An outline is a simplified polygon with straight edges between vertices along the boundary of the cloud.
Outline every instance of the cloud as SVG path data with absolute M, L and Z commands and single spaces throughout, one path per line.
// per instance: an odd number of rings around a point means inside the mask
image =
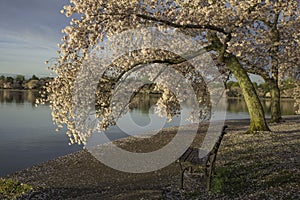
M 15 0 L 8 1 L 0 1 L 0 19 L 3 19 L 0 21 L 1 33 L 0 31 L 1 38 L 6 37 L 13 38 L 21 40 L 29 41 L 31 42 L 32 40 L 37 41 L 39 40 L 44 41 L 56 42 L 60 39 L 61 35 L 61 30 L 64 26 L 68 24 L 69 19 L 60 14 L 60 10 L 67 1 L 57 0 Z
M 40 66 L 44 67 L 43 64 L 45 60 L 55 56 L 56 46 L 62 36 L 61 29 L 68 24 L 69 19 L 59 13 L 63 6 L 63 5 L 67 4 L 68 0 L 5 0 L 0 2 L 0 51 L 0 72 L 13 73 L 20 71 L 29 73 L 40 72 L 46 73 L 43 67 L 42 71 Z M 24 70 L 23 66 L 27 66 Z

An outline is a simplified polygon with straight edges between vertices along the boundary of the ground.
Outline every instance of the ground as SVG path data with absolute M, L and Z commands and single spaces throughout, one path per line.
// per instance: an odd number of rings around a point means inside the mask
M 270 124 L 271 132 L 260 132 L 254 135 L 244 134 L 248 127 L 248 120 L 227 121 L 229 128 L 222 142 L 216 162 L 217 166 L 211 193 L 205 192 L 205 178 L 203 174 L 186 174 L 184 189 L 179 189 L 179 165 L 175 163 L 155 172 L 140 174 L 125 173 L 114 170 L 104 165 L 93 157 L 88 151 L 84 150 L 53 160 L 13 174 L 7 177 L 17 181 L 31 185 L 34 189 L 18 199 L 134 199 L 260 199 L 300 199 L 300 127 L 300 116 L 290 116 L 279 124 Z M 159 135 L 146 140 L 136 139 L 127 139 L 115 142 L 126 150 L 138 152 L 147 152 L 152 151 L 166 144 L 174 135 L 177 129 L 173 127 L 162 131 Z M 199 128 L 198 133 L 193 145 L 197 145 L 202 141 L 207 127 L 203 125 Z M 189 125 L 186 129 L 187 132 L 199 127 Z

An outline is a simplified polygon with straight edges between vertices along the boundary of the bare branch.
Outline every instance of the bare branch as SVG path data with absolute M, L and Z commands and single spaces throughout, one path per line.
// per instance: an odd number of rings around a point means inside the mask
M 188 29 L 188 28 L 195 29 L 207 29 L 219 32 L 224 34 L 227 35 L 228 33 L 222 28 L 208 24 L 201 25 L 197 24 L 179 24 L 163 19 L 158 19 L 154 17 L 148 15 L 142 14 L 136 14 L 137 17 L 147 20 L 158 22 L 175 28 L 179 28 Z

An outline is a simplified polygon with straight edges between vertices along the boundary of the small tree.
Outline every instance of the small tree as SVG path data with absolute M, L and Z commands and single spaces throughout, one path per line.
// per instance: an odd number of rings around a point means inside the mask
M 6 77 L 6 82 L 11 83 L 12 83 L 14 82 L 14 78 L 9 76 L 10 77 Z
M 39 80 L 39 78 L 35 75 L 31 75 L 33 76 L 29 79 L 32 80 Z
M 22 84 L 25 80 L 25 76 L 21 75 L 17 75 L 15 79 L 15 80 L 18 84 Z

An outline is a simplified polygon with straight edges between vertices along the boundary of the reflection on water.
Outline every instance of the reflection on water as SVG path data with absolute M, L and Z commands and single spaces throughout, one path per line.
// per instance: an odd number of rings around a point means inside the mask
M 11 103 L 20 104 L 24 104 L 24 102 L 30 103 L 33 105 L 35 105 L 35 101 L 39 94 L 37 91 L 16 91 L 4 90 L 0 90 L 0 102 L 3 103 Z
M 77 146 L 68 146 L 68 137 L 64 134 L 57 134 L 55 130 L 56 127 L 53 125 L 49 107 L 44 105 L 35 108 L 35 100 L 38 95 L 38 92 L 28 91 L 16 91 L 0 90 L 0 169 L 0 177 L 31 166 L 38 163 L 45 161 L 80 150 L 83 147 Z
M 249 118 L 248 111 L 245 101 L 241 98 L 230 98 L 228 99 L 227 100 L 227 118 L 230 119 L 239 119 L 242 114 L 242 118 Z M 135 99 L 135 101 L 131 103 L 130 108 L 131 110 L 135 110 L 145 114 L 149 114 L 149 111 L 151 111 L 151 106 L 154 106 L 160 96 L 161 95 L 153 94 L 155 95 L 151 95 L 143 94 L 139 99 Z M 285 115 L 295 115 L 294 100 L 292 99 L 283 99 L 281 100 L 281 104 L 282 114 Z M 267 117 L 269 117 L 271 113 L 271 103 L 270 99 L 262 99 L 261 101 Z
M 35 105 L 35 101 L 39 94 L 37 91 L 20 91 L 0 90 L 0 103 L 13 103 L 19 105 L 26 103 L 30 103 L 33 107 Z M 134 98 L 132 103 L 130 104 L 129 108 L 131 112 L 136 111 L 142 114 L 148 114 L 152 111 L 151 107 L 155 105 L 160 96 L 159 94 L 143 94 L 138 96 L 140 98 Z M 242 98 L 231 98 L 227 100 L 227 115 L 233 115 L 239 113 L 243 113 L 248 116 L 247 114 L 248 112 L 246 104 Z M 281 102 L 282 115 L 294 115 L 295 113 L 294 104 L 294 100 L 290 99 L 282 99 Z M 267 116 L 271 114 L 271 101 L 268 99 L 263 99 L 262 102 L 263 107 Z
M 154 107 L 157 101 L 161 96 L 160 94 L 150 94 L 152 95 L 146 94 L 142 94 L 140 95 L 136 95 L 136 97 L 132 99 L 131 104 L 130 102 L 129 108 L 131 111 L 136 110 L 137 110 L 142 113 L 147 114 L 148 114 L 150 110 L 149 110 L 153 105 Z
M 242 113 L 246 116 L 249 117 L 248 112 L 248 110 L 244 100 L 242 99 L 234 98 L 236 99 L 229 99 L 227 100 L 228 104 L 227 111 L 227 115 L 234 116 L 235 114 Z M 281 106 L 282 114 L 285 115 L 295 115 L 294 100 L 290 99 L 282 99 L 281 102 Z M 268 99 L 263 99 L 261 100 L 266 116 L 269 117 L 271 113 L 271 101 Z
M 49 160 L 59 156 L 67 154 L 81 149 L 83 147 L 76 145 L 68 146 L 68 137 L 62 132 L 58 134 L 55 131 L 55 127 L 52 123 L 50 108 L 46 105 L 35 107 L 35 99 L 39 96 L 38 92 L 30 91 L 16 91 L 0 90 L 0 162 L 0 176 L 31 166 L 37 163 Z M 111 139 L 115 139 L 128 136 L 121 133 L 121 128 L 128 130 L 134 134 L 141 133 L 135 127 L 130 125 L 134 120 L 134 123 L 142 127 L 149 127 L 149 129 L 155 130 L 160 126 L 166 127 L 179 125 L 180 118 L 176 117 L 169 123 L 165 123 L 166 119 L 160 118 L 155 114 L 153 107 L 160 95 L 144 95 L 134 101 L 130 106 L 130 112 L 122 119 L 118 123 L 120 127 L 113 127 L 106 131 L 107 135 L 111 135 Z M 241 99 L 228 99 L 227 116 L 228 119 L 234 119 L 249 118 L 245 102 Z M 282 100 L 282 111 L 283 115 L 292 115 L 295 113 L 293 105 L 293 100 Z M 262 100 L 267 116 L 270 115 L 270 100 Z M 129 124 L 128 118 L 132 120 Z

